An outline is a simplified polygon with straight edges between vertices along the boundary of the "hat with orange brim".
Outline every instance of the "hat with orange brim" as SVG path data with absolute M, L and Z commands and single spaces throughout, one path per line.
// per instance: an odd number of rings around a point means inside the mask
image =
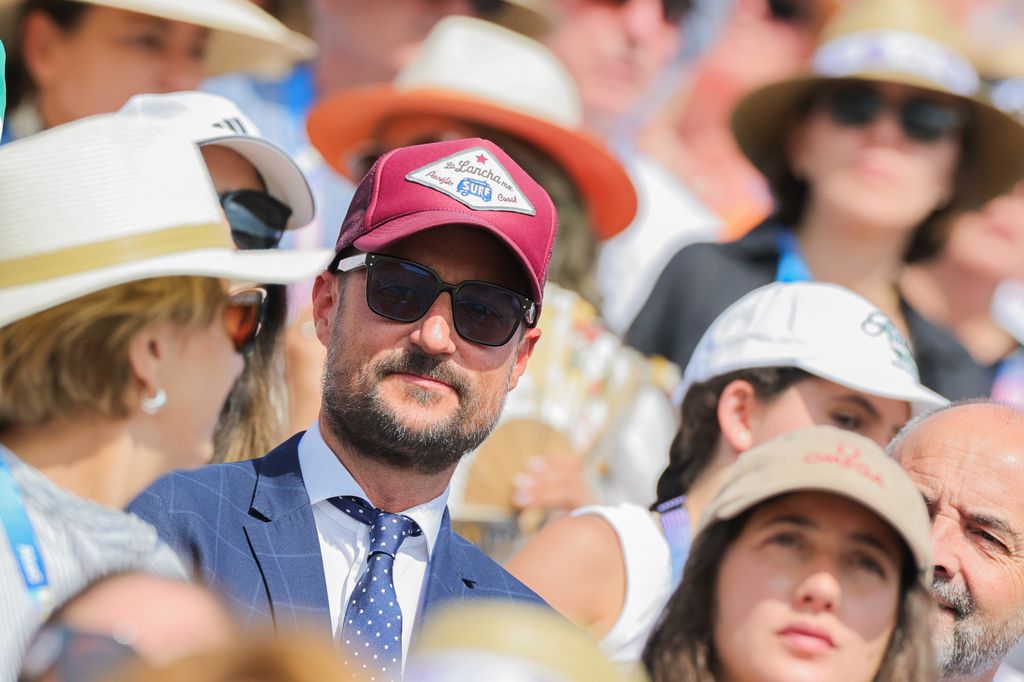
M 358 180 L 362 172 L 355 165 L 377 134 L 381 125 L 390 119 L 407 116 L 436 116 L 484 126 L 522 139 L 544 152 L 564 170 L 585 200 L 593 231 L 603 240 L 627 228 L 637 210 L 637 194 L 627 172 L 599 138 L 584 127 L 579 94 L 570 74 L 552 53 L 536 41 L 486 21 L 456 15 L 439 21 L 412 61 L 391 83 L 355 88 L 326 98 L 311 111 L 307 124 L 310 140 L 329 164 L 351 180 Z

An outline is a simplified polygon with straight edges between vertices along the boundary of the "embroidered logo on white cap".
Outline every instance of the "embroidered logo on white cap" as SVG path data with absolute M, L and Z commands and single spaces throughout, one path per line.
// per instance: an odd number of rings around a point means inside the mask
M 426 165 L 407 174 L 406 179 L 446 194 L 474 210 L 485 211 L 505 211 L 536 215 L 536 210 L 512 178 L 510 174 L 492 153 L 481 147 L 473 147 L 459 152 Z

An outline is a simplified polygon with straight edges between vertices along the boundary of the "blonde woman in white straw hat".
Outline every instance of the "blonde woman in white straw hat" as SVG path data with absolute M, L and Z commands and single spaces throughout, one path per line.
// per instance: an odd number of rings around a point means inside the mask
M 848 286 L 883 309 L 912 344 L 925 385 L 953 399 L 984 394 L 989 386 L 984 373 L 954 338 L 925 319 L 903 301 L 896 285 L 904 264 L 934 256 L 946 239 L 949 215 L 977 205 L 1013 186 L 1024 171 L 1024 127 L 980 98 L 980 81 L 957 27 L 928 0 L 861 0 L 844 9 L 826 27 L 810 73 L 763 87 L 742 100 L 733 114 L 733 129 L 742 150 L 769 180 L 778 207 L 774 215 L 744 238 L 734 243 L 688 246 L 673 258 L 626 338 L 643 352 L 659 353 L 684 365 L 701 335 L 717 314 L 747 291 L 773 281 L 822 280 Z
M 637 660 L 662 608 L 681 579 L 697 523 L 725 478 L 750 448 L 788 431 L 821 424 L 847 429 L 884 446 L 912 415 L 945 404 L 944 398 L 921 386 L 909 349 L 888 318 L 874 306 L 852 292 L 830 283 L 771 283 L 744 296 L 719 317 L 703 337 L 684 373 L 680 428 L 669 450 L 669 461 L 657 484 L 657 502 L 650 507 L 628 504 L 583 507 L 545 527 L 506 564 L 506 568 L 574 622 L 601 639 L 602 647 L 612 659 L 623 663 Z
M 0 37 L 10 46 L 11 66 L 8 76 L 11 100 L 11 117 L 7 139 L 14 139 L 89 115 L 116 111 L 133 94 L 195 90 L 206 77 L 236 71 L 278 72 L 315 55 L 315 45 L 310 39 L 292 31 L 247 0 L 0 0 Z
M 171 469 L 204 465 L 212 455 L 212 435 L 222 404 L 243 365 L 242 356 L 258 331 L 263 292 L 249 289 L 229 296 L 226 280 L 286 283 L 321 270 L 327 257 L 322 252 L 236 251 L 198 151 L 189 138 L 153 118 L 101 115 L 62 126 L 0 149 L 0 487 L 0 517 L 8 542 L 0 544 L 0 620 L 5 626 L 0 648 L 0 677 L 12 679 L 25 642 L 46 611 L 98 575 L 135 568 L 184 577 L 184 569 L 150 526 L 119 510 L 148 484 Z

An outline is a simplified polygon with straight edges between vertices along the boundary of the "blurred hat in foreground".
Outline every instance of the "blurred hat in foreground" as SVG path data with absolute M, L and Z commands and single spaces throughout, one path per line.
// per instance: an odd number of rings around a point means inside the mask
M 623 675 L 604 655 L 593 638 L 552 611 L 533 604 L 481 600 L 450 607 L 427 619 L 410 652 L 404 676 L 405 682 L 522 682 L 526 680 L 549 682 L 620 682 L 645 679 L 638 674 L 631 676 Z

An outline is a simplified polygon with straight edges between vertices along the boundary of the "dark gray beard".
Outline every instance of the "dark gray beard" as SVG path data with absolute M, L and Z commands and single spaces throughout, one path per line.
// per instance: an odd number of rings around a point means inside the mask
M 932 592 L 955 609 L 955 618 L 948 631 L 935 633 L 939 667 L 943 678 L 976 675 L 998 665 L 1024 633 L 1024 609 L 1016 613 L 1007 623 L 988 623 L 977 612 L 972 596 L 964 587 L 954 586 L 951 582 L 934 579 Z
M 414 349 L 399 352 L 375 365 L 357 369 L 358 374 L 353 375 L 353 368 L 341 367 L 337 355 L 344 341 L 338 329 L 333 329 L 325 370 L 323 400 L 323 414 L 333 434 L 356 454 L 370 460 L 428 475 L 433 475 L 454 467 L 463 456 L 477 447 L 492 432 L 504 401 L 505 394 L 489 409 L 480 396 L 449 361 L 427 355 Z M 458 396 L 459 408 L 448 420 L 425 429 L 415 429 L 401 423 L 380 395 L 378 385 L 384 377 L 395 372 L 403 372 L 425 376 L 444 382 L 453 388 Z M 427 409 L 439 399 L 435 394 L 410 387 L 410 396 Z

